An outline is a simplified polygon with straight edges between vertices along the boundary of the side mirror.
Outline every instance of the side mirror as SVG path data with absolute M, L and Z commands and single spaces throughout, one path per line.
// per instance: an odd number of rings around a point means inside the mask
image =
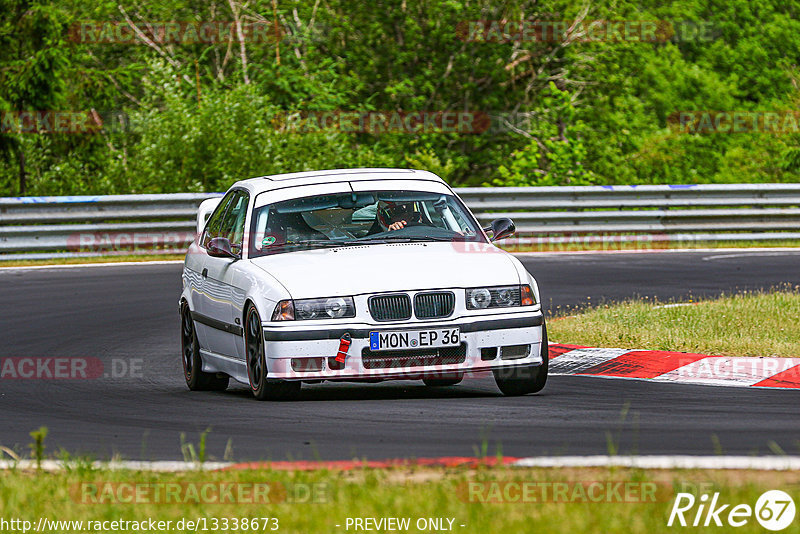
M 491 231 L 492 235 L 490 239 L 492 242 L 509 237 L 514 234 L 516 230 L 514 222 L 508 218 L 499 218 L 492 221 L 489 226 L 483 229 L 483 230 L 487 232 Z
M 207 252 L 209 256 L 219 258 L 240 259 L 240 256 L 232 251 L 230 242 L 227 238 L 221 237 L 217 237 L 210 240 L 207 246 Z

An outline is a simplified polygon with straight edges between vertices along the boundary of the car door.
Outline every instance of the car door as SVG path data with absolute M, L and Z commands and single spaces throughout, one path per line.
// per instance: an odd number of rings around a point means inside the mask
M 218 354 L 238 358 L 237 346 L 242 336 L 241 316 L 246 290 L 237 283 L 242 277 L 235 276 L 239 269 L 238 260 L 230 258 L 218 258 L 209 256 L 206 251 L 201 275 L 203 288 L 201 300 L 202 304 L 198 310 L 202 316 L 199 321 L 203 323 L 206 342 L 204 348 Z M 224 237 L 230 240 L 232 252 L 242 254 L 246 219 L 249 205 L 249 194 L 242 190 L 233 190 L 229 201 L 221 212 L 219 220 L 210 222 L 203 237 L 203 248 L 207 250 L 207 244 L 213 237 Z
M 208 336 L 210 328 L 205 320 L 208 303 L 208 298 L 206 285 L 207 279 L 207 244 L 210 238 L 219 234 L 219 228 L 225 213 L 233 200 L 234 192 L 229 192 L 221 200 L 210 216 L 198 240 L 198 244 L 200 248 L 200 253 L 188 255 L 186 262 L 186 266 L 189 275 L 188 280 L 192 296 L 192 309 L 195 322 L 195 328 L 201 348 L 206 349 L 208 345 Z

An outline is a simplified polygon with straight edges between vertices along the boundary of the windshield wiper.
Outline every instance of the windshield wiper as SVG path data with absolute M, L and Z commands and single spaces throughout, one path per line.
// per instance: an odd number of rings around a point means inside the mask
M 313 239 L 301 241 L 293 241 L 282 243 L 277 243 L 265 248 L 265 251 L 289 248 L 333 248 L 376 244 L 399 243 L 424 242 L 428 241 L 447 242 L 453 241 L 449 238 L 424 236 L 383 236 L 385 237 L 375 238 L 339 240 L 333 240 Z
M 454 240 L 451 238 L 440 236 L 396 236 L 387 236 L 380 239 L 393 242 L 422 242 L 426 241 L 449 242 Z
M 310 239 L 312 240 L 297 241 L 293 241 L 282 243 L 277 243 L 269 246 L 266 250 L 279 248 L 298 247 L 317 247 L 332 248 L 346 246 L 349 242 L 338 241 L 318 239 Z
M 321 239 L 315 239 L 300 241 L 294 241 L 283 243 L 277 243 L 268 247 L 270 249 L 298 247 L 340 248 L 340 247 L 368 245 L 371 244 L 384 244 L 388 242 L 407 242 L 418 241 L 421 239 L 415 238 L 391 238 L 387 240 L 382 238 L 370 239 L 325 240 Z

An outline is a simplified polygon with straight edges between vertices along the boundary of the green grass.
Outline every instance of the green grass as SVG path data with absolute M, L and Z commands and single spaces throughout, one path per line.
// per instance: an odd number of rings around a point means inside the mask
M 160 261 L 179 260 L 183 260 L 186 255 L 180 254 L 151 254 L 149 255 L 117 255 L 82 257 L 73 257 L 37 260 L 23 260 L 5 259 L 0 262 L 0 268 L 5 267 L 38 266 L 55 265 L 87 264 L 102 263 Z
M 768 292 L 743 292 L 714 299 L 695 302 L 687 306 L 663 308 L 663 303 L 639 300 L 610 305 L 603 305 L 583 310 L 572 316 L 569 309 L 555 309 L 556 317 L 547 325 L 550 339 L 562 343 L 595 346 L 691 352 L 714 355 L 800 357 L 800 287 L 785 286 Z
M 93 470 L 85 466 L 58 473 L 43 473 L 11 471 L 0 472 L 0 517 L 26 519 L 35 522 L 41 517 L 62 520 L 140 520 L 148 518 L 177 521 L 183 518 L 278 518 L 280 532 L 345 532 L 347 517 L 409 517 L 413 523 L 408 532 L 418 532 L 414 524 L 418 518 L 453 518 L 454 532 L 475 533 L 495 532 L 516 533 L 536 532 L 603 533 L 620 532 L 649 534 L 675 531 L 666 524 L 677 491 L 688 491 L 697 495 L 719 491 L 721 502 L 754 505 L 760 494 L 769 489 L 783 489 L 800 502 L 800 472 L 717 471 L 682 471 L 615 469 L 522 469 L 500 468 L 461 469 L 400 468 L 381 470 L 290 472 L 259 470 L 166 474 L 126 471 Z M 151 495 L 158 484 L 179 483 L 184 488 L 212 483 L 270 484 L 270 495 L 289 497 L 279 502 L 257 503 L 200 503 L 185 499 L 180 503 L 124 502 L 100 503 L 84 502 L 81 491 L 84 483 L 106 483 L 149 484 Z M 599 482 L 634 482 L 656 487 L 653 497 L 642 502 L 573 502 L 569 498 L 555 502 L 521 502 L 485 503 L 470 501 L 468 482 L 480 482 L 484 497 L 492 483 L 524 482 L 547 483 L 565 482 L 569 484 Z M 764 532 L 753 518 L 736 532 Z M 783 532 L 799 532 L 796 519 L 794 525 Z

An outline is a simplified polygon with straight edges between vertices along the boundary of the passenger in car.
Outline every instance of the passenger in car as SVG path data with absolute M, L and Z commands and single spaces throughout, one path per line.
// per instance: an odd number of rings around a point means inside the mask
M 327 236 L 311 227 L 305 220 L 300 213 L 281 213 L 271 212 L 268 218 L 269 223 L 265 234 L 275 237 L 276 243 L 296 242 L 314 239 L 327 239 Z

